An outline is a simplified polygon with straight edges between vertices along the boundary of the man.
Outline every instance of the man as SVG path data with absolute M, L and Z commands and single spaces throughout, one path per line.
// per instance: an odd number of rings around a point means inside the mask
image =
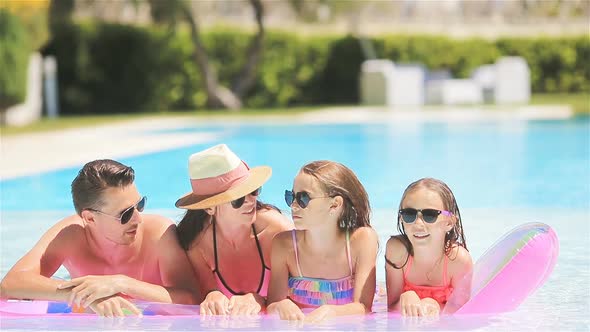
M 63 219 L 45 233 L 34 247 L 12 267 L 0 284 L 0 298 L 36 299 L 66 301 L 73 305 L 91 309 L 99 315 L 108 316 L 123 316 L 125 309 L 139 315 L 139 310 L 126 298 L 134 298 L 149 301 L 172 303 L 194 304 L 198 297 L 195 276 L 185 252 L 178 243 L 174 222 L 157 215 L 141 215 L 146 202 L 146 197 L 141 197 L 134 183 L 134 172 L 132 168 L 112 160 L 95 160 L 84 165 L 72 183 L 72 197 L 77 214 Z M 68 270 L 72 279 L 67 281 L 50 278 L 62 264 Z

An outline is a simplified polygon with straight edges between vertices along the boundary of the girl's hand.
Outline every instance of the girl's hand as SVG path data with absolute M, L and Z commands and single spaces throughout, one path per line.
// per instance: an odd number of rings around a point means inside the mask
M 424 316 L 424 311 L 421 304 L 421 301 L 417 294 L 413 291 L 408 291 L 401 294 L 400 298 L 400 302 L 401 314 L 404 316 Z
M 279 313 L 280 319 L 285 320 L 303 320 L 305 317 L 301 309 L 294 303 L 289 299 L 284 299 L 278 302 L 272 304 L 276 308 L 275 310 Z
M 205 299 L 200 305 L 200 315 L 224 315 L 228 314 L 229 310 L 229 300 L 224 294 L 217 290 L 208 292 Z
M 317 323 L 332 317 L 334 317 L 334 311 L 331 305 L 322 305 L 314 310 L 310 313 L 308 315 L 305 319 L 306 322 L 311 323 Z
M 423 298 L 425 299 L 421 299 L 421 306 L 423 310 L 424 314 L 424 316 L 439 316 L 440 310 L 440 304 L 435 300 L 431 298 Z
M 249 293 L 245 295 L 233 295 L 229 301 L 228 308 L 230 315 L 249 315 L 258 314 L 262 308 L 260 303 L 264 303 L 264 299 L 258 294 Z

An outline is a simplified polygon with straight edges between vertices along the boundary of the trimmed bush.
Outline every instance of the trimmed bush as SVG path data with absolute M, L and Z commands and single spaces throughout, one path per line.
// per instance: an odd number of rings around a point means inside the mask
M 26 94 L 26 85 L 28 61 L 30 50 L 29 41 L 23 25 L 20 21 L 18 17 L 4 9 L 0 9 L 0 106 L 0 110 L 5 109 L 10 106 L 24 101 Z
M 167 109 L 186 110 L 204 107 L 206 98 L 199 71 L 192 57 L 193 45 L 187 32 L 170 33 L 153 27 L 149 28 L 99 23 L 85 23 L 60 26 L 46 52 L 57 56 L 60 99 L 64 113 L 106 113 L 144 111 Z M 590 92 L 590 41 L 585 37 L 510 39 L 491 41 L 479 39 L 455 40 L 443 37 L 423 36 L 383 36 L 371 40 L 379 57 L 399 62 L 423 63 L 428 69 L 448 69 L 457 77 L 468 77 L 477 66 L 495 62 L 501 55 L 519 55 L 524 57 L 531 68 L 533 92 Z M 301 37 L 295 34 L 269 31 L 265 35 L 263 52 L 255 85 L 243 100 L 247 107 L 280 107 L 297 105 L 346 104 L 358 102 L 358 80 L 361 64 L 364 59 L 358 40 L 350 36 Z M 251 35 L 238 30 L 216 29 L 204 32 L 201 36 L 211 62 L 217 70 L 220 82 L 230 87 L 244 62 L 246 51 Z

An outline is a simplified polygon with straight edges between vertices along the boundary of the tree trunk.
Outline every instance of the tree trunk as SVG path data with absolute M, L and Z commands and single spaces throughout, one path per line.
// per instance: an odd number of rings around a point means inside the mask
M 195 47 L 193 55 L 195 61 L 201 73 L 204 82 L 207 95 L 207 107 L 216 109 L 219 108 L 226 108 L 234 110 L 241 108 L 242 104 L 240 99 L 233 92 L 219 84 L 216 70 L 209 63 L 207 54 L 199 35 L 199 28 L 196 21 L 194 19 L 189 5 L 182 5 L 182 13 L 190 27 L 191 33 L 191 38 Z
M 260 0 L 250 0 L 250 4 L 252 5 L 258 29 L 256 34 L 250 43 L 247 53 L 247 59 L 240 73 L 234 82 L 232 90 L 241 99 L 251 89 L 255 82 L 257 75 L 257 68 L 261 55 L 263 47 L 264 30 L 263 19 L 264 13 L 263 6 Z

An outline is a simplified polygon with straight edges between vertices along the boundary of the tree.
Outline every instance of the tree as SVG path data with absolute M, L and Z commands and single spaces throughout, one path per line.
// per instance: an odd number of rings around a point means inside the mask
M 200 36 L 200 28 L 190 1 L 178 0 L 163 1 L 159 0 L 150 0 L 151 14 L 155 22 L 166 24 L 173 30 L 180 21 L 188 24 L 194 48 L 193 58 L 197 65 L 202 76 L 207 96 L 207 106 L 214 109 L 225 108 L 236 110 L 242 107 L 242 100 L 246 93 L 251 89 L 255 82 L 257 74 L 257 68 L 263 48 L 263 40 L 265 32 L 263 21 L 264 10 L 261 0 L 248 0 L 253 9 L 257 27 L 257 31 L 250 43 L 246 55 L 246 60 L 243 67 L 229 88 L 222 85 L 219 81 L 216 68 L 210 63 L 207 53 Z

